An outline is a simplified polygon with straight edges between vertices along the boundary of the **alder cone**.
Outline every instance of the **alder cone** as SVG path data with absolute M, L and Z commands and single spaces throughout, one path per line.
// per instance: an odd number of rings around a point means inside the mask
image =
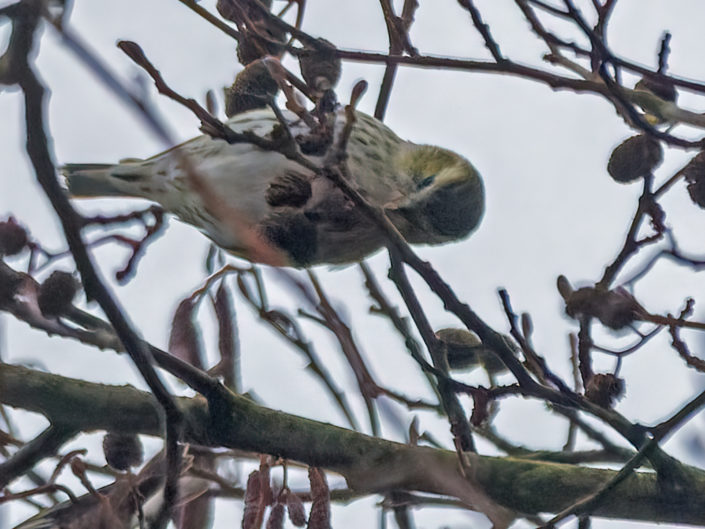
M 79 283 L 71 273 L 63 271 L 54 271 L 41 285 L 39 289 L 38 299 L 38 303 L 40 310 L 45 317 L 52 317 L 64 315 L 71 308 L 72 302 L 79 288 Z
M 621 398 L 624 394 L 625 386 L 624 380 L 610 373 L 598 373 L 591 378 L 585 390 L 585 395 L 588 400 L 605 408 L 612 408 L 617 400 Z
M 608 172 L 613 179 L 620 183 L 630 183 L 646 176 L 663 161 L 663 150 L 659 142 L 644 133 L 629 138 L 616 147 L 613 151 L 609 160 L 607 168 Z
M 103 449 L 105 458 L 108 465 L 117 470 L 124 471 L 132 467 L 139 466 L 143 460 L 143 448 L 138 436 L 135 434 L 128 434 L 113 432 L 109 432 L 103 439 Z
M 701 208 L 705 208 L 705 152 L 701 151 L 691 160 L 683 170 L 683 174 L 687 185 L 687 189 L 692 201 Z
M 302 76 L 307 85 L 314 90 L 319 90 L 323 91 L 331 89 L 336 85 L 341 75 L 341 61 L 335 54 L 336 49 L 334 45 L 325 39 L 318 39 L 316 45 L 306 47 L 306 53 L 299 57 L 299 63 Z
M 0 222 L 0 256 L 8 256 L 15 255 L 22 251 L 27 245 L 29 241 L 28 236 L 24 228 L 17 223 L 11 216 L 7 221 Z
M 265 63 L 261 59 L 257 59 L 246 66 L 242 71 L 238 73 L 231 87 L 225 89 L 225 112 L 228 117 L 259 108 L 265 108 L 276 95 L 279 88 L 277 83 L 271 75 Z

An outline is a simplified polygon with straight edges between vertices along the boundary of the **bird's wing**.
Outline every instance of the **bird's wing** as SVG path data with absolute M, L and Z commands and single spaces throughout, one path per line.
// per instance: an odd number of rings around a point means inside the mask
M 295 265 L 304 266 L 322 262 L 340 264 L 345 264 L 359 260 L 379 247 L 383 240 L 373 224 L 335 184 L 323 176 L 315 176 L 309 181 L 310 196 L 303 204 L 273 208 L 271 214 L 261 222 L 261 230 L 277 247 L 286 251 Z
M 344 263 L 357 260 L 379 247 L 381 239 L 371 224 L 336 186 L 324 176 L 317 175 L 278 152 L 264 150 L 251 144 L 231 144 L 205 136 L 182 145 L 181 150 L 195 161 L 195 167 L 222 202 L 259 235 L 279 250 L 283 250 L 291 264 L 302 266 L 325 262 Z M 201 227 L 221 246 L 246 257 L 252 244 L 238 226 L 225 227 L 222 216 L 203 215 L 200 198 L 192 193 L 188 194 L 194 201 L 185 201 L 183 192 L 188 176 L 176 163 L 173 155 L 153 159 L 156 164 L 151 173 L 170 175 L 172 183 L 165 187 L 174 188 L 177 192 L 164 194 L 158 201 L 185 221 Z M 279 123 L 269 111 L 254 111 L 232 118 L 227 124 L 237 131 L 249 130 L 264 137 Z M 290 131 L 295 135 L 309 133 L 308 128 L 291 113 Z M 352 163 L 351 168 L 354 182 L 370 178 L 362 172 L 370 169 L 363 164 Z M 315 162 L 321 162 L 314 157 L 308 157 Z M 379 172 L 379 179 L 387 176 Z
M 311 175 L 306 169 L 277 152 L 262 149 L 250 143 L 230 143 L 202 135 L 145 160 L 131 159 L 93 174 L 101 178 L 100 189 L 110 189 L 111 193 L 142 197 L 158 203 L 184 221 L 201 229 L 220 246 L 245 257 L 252 238 L 246 232 L 250 231 L 278 208 L 292 206 L 291 202 L 305 203 L 305 186 Z M 259 110 L 235 116 L 226 123 L 237 132 L 249 131 L 261 136 L 269 134 L 278 123 L 272 112 Z M 85 178 L 79 179 L 75 170 L 66 180 L 89 180 L 93 176 L 84 171 Z M 291 186 L 299 182 L 298 199 L 281 195 L 297 190 Z M 195 178 L 201 184 L 200 188 L 194 185 Z

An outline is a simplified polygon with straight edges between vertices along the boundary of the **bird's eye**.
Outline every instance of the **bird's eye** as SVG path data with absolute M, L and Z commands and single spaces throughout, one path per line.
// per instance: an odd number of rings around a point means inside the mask
M 424 178 L 418 182 L 417 187 L 418 189 L 422 189 L 427 187 L 431 185 L 434 181 L 436 176 L 435 174 Z

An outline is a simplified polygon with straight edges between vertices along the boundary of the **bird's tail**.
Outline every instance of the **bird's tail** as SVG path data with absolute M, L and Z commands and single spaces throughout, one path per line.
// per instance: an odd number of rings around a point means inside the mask
M 67 164 L 59 168 L 65 179 L 69 194 L 74 197 L 90 197 L 123 196 L 130 195 L 125 190 L 117 187 L 110 171 L 116 166 L 109 164 Z

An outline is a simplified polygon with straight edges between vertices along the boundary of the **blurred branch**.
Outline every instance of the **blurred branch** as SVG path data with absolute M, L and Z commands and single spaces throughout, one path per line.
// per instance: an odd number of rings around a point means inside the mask
M 589 495 L 574 503 L 569 507 L 560 512 L 545 525 L 546 528 L 554 528 L 555 524 L 571 515 L 594 514 L 598 511 L 600 506 L 609 501 L 610 496 L 614 497 L 616 488 L 635 472 L 645 459 L 652 459 L 654 450 L 658 450 L 658 443 L 663 440 L 690 418 L 695 411 L 705 405 L 705 390 L 684 406 L 670 418 L 650 429 L 651 435 L 643 444 L 637 453 L 613 476 Z M 670 464 L 665 462 L 657 472 L 659 480 L 659 488 L 666 494 L 680 495 L 682 491 L 695 486 L 701 471 L 692 467 L 687 467 L 673 459 Z
M 623 463 L 628 461 L 635 453 L 627 449 L 616 451 L 603 449 L 599 450 L 567 451 L 532 450 L 522 446 L 515 445 L 500 435 L 491 428 L 475 428 L 474 432 L 490 442 L 500 450 L 515 458 L 521 459 L 569 464 L 604 463 Z
M 136 271 L 136 265 L 146 249 L 147 245 L 162 234 L 165 227 L 164 210 L 159 206 L 153 205 L 145 209 L 136 211 L 126 214 L 107 217 L 101 215 L 83 219 L 84 227 L 94 224 L 103 226 L 114 223 L 124 223 L 136 220 L 140 221 L 145 230 L 144 236 L 137 240 L 117 234 L 107 236 L 106 240 L 112 240 L 129 246 L 132 252 L 125 266 L 114 275 L 119 282 L 125 282 L 131 278 Z M 146 222 L 146 216 L 150 216 L 154 219 L 151 225 Z M 99 239 L 92 244 L 104 241 Z
M 21 63 L 16 80 L 24 95 L 27 142 L 27 152 L 32 163 L 38 181 L 57 213 L 89 298 L 97 301 L 107 316 L 128 353 L 165 412 L 165 439 L 169 467 L 180 468 L 180 458 L 176 445 L 180 430 L 182 417 L 172 397 L 153 368 L 151 354 L 131 327 L 124 315 L 122 310 L 98 275 L 81 237 L 82 223 L 66 197 L 58 182 L 44 127 L 44 111 L 45 91 L 30 66 L 28 49 L 20 48 L 16 50 L 8 49 L 8 53 L 18 53 L 15 59 Z M 25 11 L 13 18 L 13 32 L 21 31 L 27 34 L 27 39 L 31 41 L 42 13 L 43 5 L 35 1 L 25 1 L 20 4 Z M 168 513 L 177 495 L 176 475 L 172 472 L 168 476 L 164 491 L 165 507 L 163 519 L 168 519 Z
M 379 435 L 379 424 L 375 408 L 374 401 L 383 391 L 372 375 L 353 336 L 349 325 L 345 322 L 332 305 L 313 270 L 307 270 L 308 277 L 318 299 L 314 299 L 304 286 L 300 285 L 300 290 L 313 306 L 321 318 L 311 318 L 334 334 L 337 340 L 349 366 L 353 372 L 357 381 L 358 387 L 367 407 L 370 420 L 370 426 L 374 435 Z M 300 315 L 307 316 L 307 312 L 299 310 Z
M 10 482 L 28 472 L 40 461 L 52 456 L 67 442 L 81 430 L 70 425 L 70 419 L 66 418 L 55 425 L 51 425 L 31 441 L 25 444 L 9 458 L 0 464 L 0 489 L 4 489 Z
M 94 346 L 100 349 L 110 349 L 119 353 L 126 352 L 112 324 L 71 304 L 60 318 L 43 316 L 37 302 L 40 285 L 30 275 L 15 271 L 0 260 L 0 283 L 5 289 L 7 285 L 15 285 L 16 291 L 10 300 L 0 298 L 0 311 L 7 312 L 34 328 L 53 335 L 74 339 L 82 343 Z M 142 345 L 149 350 L 156 364 L 175 376 L 200 393 L 207 394 L 218 384 L 216 380 L 192 366 L 142 340 Z M 64 324 L 62 320 L 72 323 L 71 326 Z

